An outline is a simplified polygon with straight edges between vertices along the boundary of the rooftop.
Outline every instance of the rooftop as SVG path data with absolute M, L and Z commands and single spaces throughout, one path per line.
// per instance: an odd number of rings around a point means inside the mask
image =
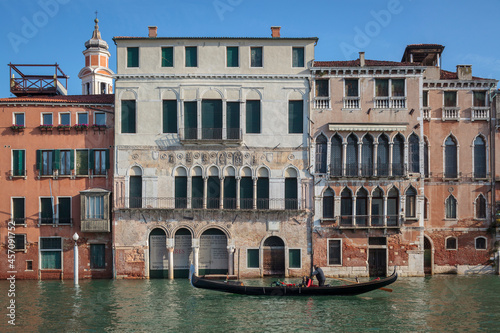
M 37 96 L 27 96 L 7 98 L 0 98 L 0 104 L 4 104 L 39 103 L 43 103 L 66 104 L 70 103 L 81 104 L 114 104 L 114 94 L 103 94 L 99 95 L 75 95 Z

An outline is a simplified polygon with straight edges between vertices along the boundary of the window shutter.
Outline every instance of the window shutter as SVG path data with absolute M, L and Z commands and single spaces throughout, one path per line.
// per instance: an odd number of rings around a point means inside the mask
M 94 151 L 93 149 L 89 149 L 88 162 L 88 169 L 94 170 Z
M 37 170 L 41 170 L 42 168 L 42 152 L 41 150 L 37 150 L 36 153 L 36 168 Z
M 54 150 L 53 153 L 52 158 L 53 156 L 52 161 L 53 169 L 55 170 L 59 170 L 60 168 L 60 150 Z
M 75 162 L 74 164 L 75 153 L 73 149 L 71 150 L 70 151 L 70 170 L 74 170 L 74 166 Z
M 162 67 L 173 67 L 173 47 L 165 47 L 163 48 L 162 49 Z
M 106 149 L 105 152 L 105 167 L 108 171 L 110 168 L 110 149 Z
M 260 100 L 248 100 L 246 103 L 246 132 L 249 133 L 259 133 L 261 132 L 260 127 L 261 118 L 260 111 Z
M 177 100 L 164 100 L 163 103 L 163 133 L 177 133 Z
M 289 101 L 289 133 L 303 133 L 303 101 Z

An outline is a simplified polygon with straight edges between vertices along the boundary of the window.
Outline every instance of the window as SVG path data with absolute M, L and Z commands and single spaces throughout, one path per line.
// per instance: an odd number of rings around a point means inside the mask
M 414 173 L 420 173 L 420 168 L 419 147 L 419 139 L 418 137 L 414 132 L 409 138 L 408 152 L 409 166 L 409 172 Z
M 292 67 L 304 67 L 304 47 L 293 47 L 292 50 Z
M 330 188 L 325 191 L 325 192 L 323 196 L 323 219 L 330 219 L 334 218 L 334 193 Z
M 176 175 L 175 178 L 175 208 L 187 208 L 187 177 L 184 172 L 184 175 Z
M 121 133 L 136 133 L 136 104 L 135 100 L 122 100 L 121 111 Z
M 85 149 L 86 150 L 77 150 L 76 153 L 76 175 L 83 176 L 88 175 L 89 173 L 89 151 Z
M 389 97 L 389 80 L 387 79 L 376 79 L 375 82 L 375 96 L 378 97 Z
M 59 116 L 59 124 L 62 125 L 70 126 L 71 124 L 71 114 L 69 113 L 60 113 Z
M 40 224 L 53 224 L 54 222 L 54 217 L 53 202 L 51 197 L 45 198 L 40 198 L 40 211 L 39 215 L 40 219 Z
M 444 94 L 444 106 L 447 107 L 456 107 L 457 105 L 457 92 L 455 91 L 445 91 Z
M 301 249 L 289 249 L 289 268 L 301 268 Z
M 261 132 L 261 127 L 260 123 L 261 123 L 260 100 L 246 100 L 246 133 L 256 134 Z
M 316 162 L 315 172 L 323 174 L 327 172 L 327 138 L 322 134 L 316 138 L 316 145 L 315 164 Z
M 475 205 L 475 215 L 477 219 L 486 219 L 486 211 L 487 205 L 485 197 L 481 194 L 476 198 Z
M 106 114 L 103 112 L 95 112 L 94 115 L 94 123 L 95 125 L 104 126 L 106 125 Z
M 90 244 L 90 268 L 93 269 L 104 269 L 106 265 L 105 262 L 105 244 Z
M 401 97 L 405 96 L 405 80 L 403 79 L 392 79 L 391 82 L 391 93 L 392 97 Z
M 137 47 L 127 47 L 127 67 L 131 68 L 134 67 L 139 67 L 139 48 Z
M 352 216 L 353 212 L 352 210 L 353 206 L 352 197 L 351 191 L 347 188 L 346 188 L 342 191 L 341 196 L 341 219 L 340 224 L 343 225 L 352 225 Z
M 26 176 L 25 160 L 25 150 L 12 150 L 12 176 L 17 177 L 22 176 Z
M 109 149 L 94 149 L 96 150 L 91 150 L 90 159 L 90 164 L 94 175 L 106 175 L 107 173 L 106 171 L 110 168 L 109 153 Z
M 374 226 L 379 226 L 383 225 L 384 211 L 384 201 L 383 194 L 382 190 L 378 187 L 373 191 L 371 203 L 371 225 Z
M 350 134 L 347 139 L 346 156 L 346 176 L 351 177 L 358 176 L 358 138 L 354 134 Z
M 26 271 L 32 271 L 33 269 L 32 260 L 26 260 Z
M 295 177 L 286 177 L 285 180 L 285 209 L 287 210 L 291 210 L 298 209 L 298 199 L 297 178 Z
M 240 139 L 240 102 L 226 102 L 226 121 L 227 139 Z
M 21 126 L 25 126 L 25 117 L 24 113 L 15 113 L 14 116 L 14 125 Z
M 337 134 L 332 138 L 331 147 L 331 152 L 330 171 L 330 175 L 333 176 L 342 176 L 342 169 L 343 151 L 342 138 Z
M 239 67 L 239 48 L 237 47 L 227 47 L 227 67 Z
M 405 79 L 375 79 L 375 108 L 406 108 L 405 97 Z
M 246 176 L 240 178 L 240 208 L 243 209 L 252 209 L 253 207 L 253 181 L 252 177 Z
M 26 250 L 26 235 L 24 234 L 15 234 L 14 237 L 14 246 L 15 244 L 14 250 L 18 251 L 22 251 Z
M 192 208 L 195 209 L 203 208 L 204 186 L 204 181 L 202 177 L 203 176 L 193 176 L 192 179 L 192 191 L 191 195 L 192 199 Z
M 185 129 L 184 138 L 187 139 L 197 139 L 197 131 L 198 133 L 197 126 L 198 122 L 197 111 L 197 102 L 184 102 L 184 125 Z
M 177 101 L 175 100 L 163 100 L 163 133 L 177 133 Z
M 78 113 L 77 116 L 77 124 L 80 125 L 87 125 L 89 124 L 89 120 L 88 113 Z
M 220 179 L 218 175 L 212 175 L 214 176 L 209 176 L 207 180 L 207 208 L 210 209 L 219 209 L 220 207 L 220 189 L 221 185 L 220 183 Z
M 445 218 L 450 219 L 456 219 L 457 217 L 457 201 L 453 195 L 449 195 L 445 202 Z
M 316 97 L 328 97 L 329 95 L 329 80 L 325 79 L 321 79 L 319 80 L 315 80 L 316 93 Z
M 427 140 L 425 140 L 424 143 L 424 174 L 425 178 L 429 178 L 430 175 L 429 170 L 429 145 Z
M 485 250 L 487 249 L 487 245 L 486 238 L 484 237 L 477 237 L 475 240 L 475 249 L 478 250 Z
M 361 170 L 362 176 L 367 177 L 373 176 L 373 150 L 374 152 L 373 143 L 373 137 L 368 134 L 363 137 L 362 142 L 361 152 L 362 154 L 361 159 L 362 157 L 361 164 Z
M 44 113 L 46 114 L 42 114 L 42 125 L 48 125 L 52 126 L 53 124 L 53 117 L 51 113 Z
M 289 133 L 292 134 L 296 134 L 303 133 L 303 101 L 301 100 L 299 101 L 289 101 Z
M 486 171 L 486 146 L 485 141 L 482 137 L 478 136 L 474 141 L 474 178 L 487 178 Z
M 197 47 L 185 47 L 185 67 L 196 67 L 198 66 L 197 61 Z
M 103 82 L 100 83 L 100 88 L 101 90 L 100 89 L 101 94 L 107 94 L 107 84 Z
M 202 139 L 222 139 L 223 117 L 223 113 L 222 100 L 214 99 L 207 99 L 202 101 L 201 105 L 202 121 Z
M 259 260 L 259 249 L 247 249 L 247 268 L 259 268 L 260 265 Z
M 417 193 L 416 189 L 410 186 L 407 190 L 406 193 L 406 207 L 405 216 L 408 218 L 415 218 L 416 216 L 416 201 Z
M 265 175 L 259 175 L 259 177 L 257 180 L 257 209 L 269 209 L 269 180 L 267 172 Z
M 389 174 L 389 138 L 384 134 L 378 138 L 377 161 L 377 175 L 381 177 L 388 176 Z
M 486 92 L 484 91 L 474 91 L 473 94 L 473 106 L 476 107 L 486 107 Z
M 346 79 L 345 82 L 345 96 L 348 97 L 359 97 L 358 83 L 358 79 Z
M 133 175 L 135 176 L 130 176 L 129 183 L 129 204 L 130 208 L 142 208 L 142 175 Z
M 263 67 L 263 56 L 262 58 L 263 52 L 263 48 L 261 47 L 251 47 L 250 51 L 251 53 L 251 67 Z
M 62 269 L 62 239 L 59 237 L 40 237 L 40 249 L 41 269 Z
M 454 179 L 458 177 L 457 162 L 457 145 L 453 137 L 449 136 L 445 142 L 445 172 L 444 174 L 445 178 L 449 178 Z
M 388 193 L 387 202 L 387 225 L 390 226 L 396 226 L 398 225 L 399 217 L 399 193 L 396 188 L 393 187 Z
M 69 197 L 58 197 L 58 223 L 61 224 L 68 224 L 72 223 L 71 212 L 71 198 Z
M 54 152 L 53 150 L 37 150 L 37 170 L 39 170 L 40 175 L 45 176 L 52 176 L 53 172 Z
M 173 67 L 174 65 L 173 51 L 173 47 L 162 47 L 161 50 L 161 66 L 164 67 Z
M 75 169 L 74 168 L 74 150 L 59 150 L 61 151 L 56 150 L 55 153 L 59 152 L 60 157 L 59 174 L 60 175 L 71 175 L 71 170 Z
M 84 198 L 85 203 L 84 220 L 101 220 L 106 218 L 104 209 L 105 197 L 104 195 L 86 195 Z
M 361 188 L 357 193 L 356 198 L 356 225 L 359 226 L 365 226 L 367 225 L 368 217 L 368 193 L 366 189 L 365 188 Z
M 403 176 L 404 174 L 404 139 L 402 135 L 398 134 L 394 139 L 393 146 L 393 152 L 392 175 L 394 176 Z
M 25 198 L 12 198 L 12 218 L 15 224 L 18 225 L 24 225 L 25 223 Z
M 329 239 L 328 242 L 328 265 L 342 265 L 342 241 L 338 239 Z
M 457 248 L 457 239 L 454 237 L 449 237 L 447 238 L 446 239 L 446 250 L 456 250 Z
M 422 104 L 424 108 L 428 107 L 429 106 L 428 99 L 428 91 L 426 90 L 423 91 L 422 100 Z

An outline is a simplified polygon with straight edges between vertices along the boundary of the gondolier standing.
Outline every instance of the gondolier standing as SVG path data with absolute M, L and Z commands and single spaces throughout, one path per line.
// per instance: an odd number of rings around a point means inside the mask
M 325 282 L 325 277 L 324 273 L 321 268 L 316 265 L 313 266 L 315 270 L 312 272 L 311 277 L 312 279 L 314 275 L 315 276 L 316 276 L 318 280 L 319 284 L 319 286 L 324 286 Z

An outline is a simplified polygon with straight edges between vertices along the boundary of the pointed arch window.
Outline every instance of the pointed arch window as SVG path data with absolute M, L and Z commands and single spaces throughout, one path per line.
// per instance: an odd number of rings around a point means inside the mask
M 325 191 L 325 192 L 323 196 L 323 218 L 326 219 L 330 219 L 334 218 L 334 192 L 330 188 Z
M 327 139 L 322 133 L 316 140 L 316 156 L 315 160 L 316 164 L 315 171 L 316 173 L 323 174 L 327 172 Z
M 420 173 L 420 166 L 419 145 L 419 140 L 418 136 L 414 133 L 409 137 L 408 151 L 409 163 L 409 172 L 416 173 Z
M 372 195 L 371 206 L 371 225 L 374 226 L 379 226 L 383 225 L 384 205 L 383 193 L 381 189 L 377 187 L 374 191 Z
M 404 138 L 399 134 L 394 138 L 393 147 L 393 152 L 392 175 L 395 176 L 403 176 L 404 174 Z
M 353 177 L 358 176 L 358 141 L 357 137 L 353 134 L 351 134 L 347 139 L 346 163 L 346 176 L 348 176 Z
M 485 197 L 481 194 L 476 198 L 475 205 L 475 215 L 477 219 L 485 219 L 486 217 L 486 211 L 487 205 Z
M 486 178 L 486 146 L 485 141 L 482 137 L 478 136 L 474 141 L 474 178 Z
M 373 174 L 373 137 L 368 134 L 363 137 L 362 144 L 362 160 L 361 169 L 362 175 L 366 177 L 368 176 L 372 176 Z
M 368 193 L 366 189 L 362 188 L 358 191 L 356 198 L 356 225 L 359 226 L 365 226 L 367 225 L 368 217 Z
M 445 178 L 458 178 L 457 155 L 457 144 L 455 140 L 451 135 L 445 140 Z
M 377 175 L 382 177 L 390 175 L 389 174 L 389 138 L 384 134 L 379 137 L 378 142 L 379 142 L 377 152 Z
M 342 176 L 342 169 L 343 151 L 342 138 L 337 134 L 332 138 L 331 147 L 331 152 L 330 171 L 330 175 L 335 176 Z
M 396 226 L 398 225 L 399 213 L 399 193 L 396 188 L 393 187 L 389 192 L 388 194 L 387 201 L 387 225 L 390 226 Z
M 453 195 L 449 195 L 445 202 L 445 218 L 450 219 L 456 219 L 457 215 L 457 201 Z
M 341 196 L 341 225 L 353 226 L 352 225 L 352 206 L 353 208 L 352 196 L 351 191 L 347 188 L 346 188 L 342 191 Z
M 415 188 L 411 186 L 407 189 L 406 194 L 406 207 L 405 216 L 408 218 L 415 218 L 416 216 L 416 202 L 417 192 Z

